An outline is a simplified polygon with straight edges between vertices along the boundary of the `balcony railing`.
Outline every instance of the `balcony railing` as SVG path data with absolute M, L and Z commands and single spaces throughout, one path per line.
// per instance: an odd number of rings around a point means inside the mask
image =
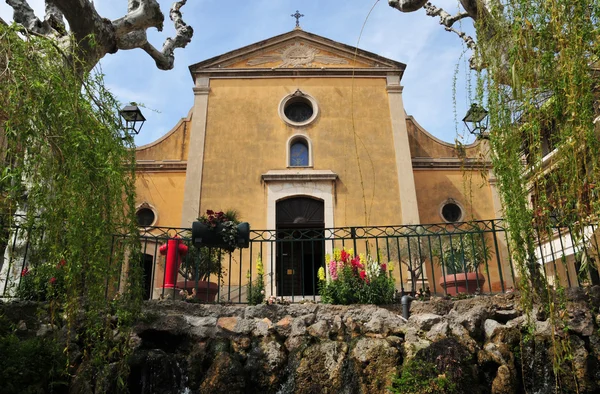
M 517 290 L 519 279 L 513 265 L 503 220 L 488 220 L 461 223 L 387 226 L 261 230 L 252 230 L 249 248 L 236 250 L 231 253 L 218 249 L 197 248 L 193 245 L 190 229 L 180 228 L 152 227 L 144 229 L 140 235 L 141 246 L 139 254 L 129 254 L 119 265 L 116 277 L 107 279 L 107 296 L 123 290 L 124 280 L 135 263 L 142 270 L 144 299 L 193 297 L 203 302 L 246 303 L 250 287 L 256 283 L 259 260 L 263 268 L 265 298 L 273 296 L 295 302 L 303 300 L 319 301 L 318 268 L 327 268 L 327 263 L 336 250 L 344 249 L 357 255 L 362 254 L 393 267 L 392 272 L 398 294 L 417 293 L 426 296 L 465 293 L 499 293 Z M 577 231 L 563 226 L 537 236 L 535 254 L 531 260 L 537 262 L 551 285 L 569 287 L 600 283 L 597 266 L 598 254 L 597 225 L 589 225 Z M 13 223 L 0 229 L 0 297 L 14 297 L 22 281 L 21 273 L 25 270 L 35 275 L 37 265 L 31 259 L 32 237 L 39 236 L 40 229 L 26 228 Z M 129 234 L 113 235 L 113 253 L 117 255 Z M 177 248 L 176 253 L 169 255 L 169 248 Z

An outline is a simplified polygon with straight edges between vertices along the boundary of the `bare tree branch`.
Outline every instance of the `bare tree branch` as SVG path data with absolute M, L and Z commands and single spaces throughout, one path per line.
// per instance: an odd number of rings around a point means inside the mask
M 128 13 L 127 15 L 112 22 L 117 36 L 122 36 L 134 31 L 143 30 L 154 26 L 158 31 L 162 31 L 164 19 L 164 16 L 157 1 L 155 0 L 130 0 L 128 6 Z
M 468 12 L 460 13 L 456 14 L 458 15 L 452 16 L 440 7 L 434 6 L 432 3 L 428 2 L 423 7 L 425 10 L 427 15 L 432 17 L 439 16 L 440 20 L 440 24 L 441 24 L 449 28 L 457 21 L 469 16 Z
M 44 35 L 49 33 L 48 26 L 43 24 L 35 15 L 34 11 L 29 5 L 26 0 L 6 0 L 6 3 L 13 8 L 13 18 L 15 22 L 20 24 L 28 30 Z
M 176 36 L 173 38 L 167 38 L 164 43 L 161 52 L 147 42 L 145 31 L 142 35 L 139 31 L 128 35 L 119 41 L 119 45 L 123 45 L 123 49 L 127 47 L 139 47 L 146 51 L 155 61 L 158 68 L 164 70 L 172 69 L 174 65 L 174 50 L 177 48 L 183 48 L 190 42 L 193 34 L 193 29 L 183 21 L 180 9 L 186 2 L 186 0 L 182 0 L 173 4 L 170 13 L 170 18 L 174 23 L 176 30 Z
M 128 12 L 124 17 L 111 21 L 100 16 L 91 0 L 46 0 L 46 13 L 44 21 L 36 17 L 27 0 L 5 0 L 13 9 L 15 22 L 20 24 L 29 32 L 55 39 L 66 53 L 70 54 L 71 59 L 77 59 L 77 65 L 82 73 L 91 70 L 106 54 L 128 49 L 140 48 L 147 52 L 155 61 L 158 68 L 165 70 L 173 68 L 174 62 L 174 49 L 183 48 L 191 41 L 193 29 L 184 22 L 180 10 L 187 0 L 181 0 L 174 3 L 170 11 L 170 17 L 175 26 L 176 35 L 166 39 L 161 50 L 154 48 L 147 40 L 146 30 L 153 27 L 162 32 L 164 17 L 157 0 L 128 0 Z M 77 45 L 72 45 L 68 33 L 72 35 Z M 65 18 L 68 23 L 71 32 L 66 31 Z
M 388 3 L 391 7 L 395 8 L 402 12 L 412 12 L 417 10 L 423 7 L 428 0 L 389 0 Z
M 45 8 L 45 20 L 56 32 L 62 36 L 66 35 L 66 30 L 64 22 L 62 13 L 54 4 L 50 3 L 46 3 Z

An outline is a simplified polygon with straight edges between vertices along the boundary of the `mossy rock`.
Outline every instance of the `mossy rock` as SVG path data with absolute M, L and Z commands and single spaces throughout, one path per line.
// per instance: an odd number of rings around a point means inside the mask
M 409 360 L 403 365 L 399 374 L 394 380 L 390 389 L 393 393 L 402 394 L 427 394 L 431 393 L 440 394 L 457 394 L 469 392 L 474 394 L 481 392 L 477 382 L 477 368 L 471 354 L 455 339 L 451 337 L 432 343 L 429 347 L 419 350 L 413 358 Z

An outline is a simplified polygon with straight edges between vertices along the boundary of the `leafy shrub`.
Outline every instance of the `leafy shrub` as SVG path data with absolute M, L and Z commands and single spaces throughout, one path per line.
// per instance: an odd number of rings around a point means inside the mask
M 324 267 L 320 268 L 318 273 L 319 279 L 319 292 L 323 303 L 340 304 L 346 305 L 358 303 L 363 304 L 384 304 L 392 302 L 395 290 L 393 278 L 388 272 L 386 263 L 379 263 L 370 256 L 354 255 L 352 248 L 348 251 L 335 249 L 333 258 L 327 265 L 329 275 L 326 277 Z
M 21 279 L 16 292 L 16 297 L 27 300 L 43 301 L 57 298 L 66 294 L 65 283 L 65 260 L 60 260 L 56 265 L 48 262 L 41 264 L 34 268 L 27 266 L 21 271 Z
M 459 393 L 456 389 L 456 385 L 448 379 L 445 375 L 439 372 L 435 364 L 413 359 L 408 362 L 402 369 L 401 375 L 393 380 L 393 385 L 388 389 L 395 394 L 444 394 Z
M 49 338 L 36 337 L 23 339 L 17 336 L 7 320 L 0 316 L 0 366 L 0 379 L 1 385 L 0 392 L 8 394 L 61 393 L 67 393 L 69 378 L 65 372 L 66 359 L 63 349 L 57 342 Z
M 248 287 L 248 303 L 251 305 L 257 305 L 263 303 L 265 298 L 265 294 L 264 289 L 265 289 L 264 276 L 264 268 L 260 254 L 257 259 L 257 264 L 256 268 L 257 274 L 256 280 L 252 281 L 250 276 L 250 272 L 248 272 L 248 278 L 249 282 Z
M 432 343 L 429 347 L 419 350 L 413 359 L 408 360 L 402 368 L 398 377 L 394 378 L 390 391 L 397 394 L 406 394 L 410 393 L 419 394 L 456 394 L 470 392 L 479 392 L 478 383 L 472 355 L 454 338 L 449 337 Z

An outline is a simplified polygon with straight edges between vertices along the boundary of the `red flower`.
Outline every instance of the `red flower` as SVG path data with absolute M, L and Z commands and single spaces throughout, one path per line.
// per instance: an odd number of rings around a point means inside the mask
M 208 215 L 213 215 L 214 213 L 215 212 L 211 210 L 207 210 L 206 213 Z
M 357 256 L 351 260 L 351 264 L 353 269 L 358 270 L 358 269 L 362 269 L 364 268 L 362 264 L 360 262 L 360 258 L 361 257 Z
M 359 275 L 362 280 L 365 280 L 366 278 L 366 271 L 360 271 Z
M 348 260 L 350 256 L 345 250 L 346 249 L 342 249 L 340 256 L 342 262 L 347 263 Z
M 381 266 L 381 270 L 382 272 L 386 272 L 387 268 L 387 267 L 386 263 L 382 263 Z
M 57 280 L 56 277 L 51 277 L 53 278 L 50 278 L 49 282 L 52 284 L 55 284 Z
M 23 277 L 29 274 L 29 270 L 27 266 L 24 268 L 23 269 L 21 273 L 21 277 Z
M 61 259 L 57 265 L 56 268 L 59 269 L 65 266 L 66 265 L 66 261 L 65 259 Z

